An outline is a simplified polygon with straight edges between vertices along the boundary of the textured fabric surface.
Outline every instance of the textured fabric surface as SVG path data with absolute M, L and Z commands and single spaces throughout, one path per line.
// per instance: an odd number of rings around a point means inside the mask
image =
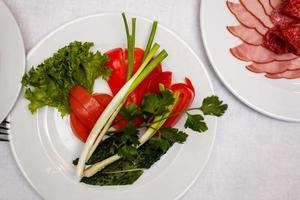
M 218 127 L 216 139 L 212 154 L 207 165 L 198 180 L 184 196 L 182 200 L 295 200 L 300 199 L 300 124 L 279 121 L 264 116 L 247 107 L 233 96 L 229 92 L 221 83 L 214 72 L 205 55 L 201 39 L 199 18 L 200 12 L 200 0 L 85 0 L 4 0 L 11 10 L 20 26 L 27 52 L 41 39 L 47 34 L 62 24 L 78 17 L 101 12 L 114 11 L 124 11 L 141 16 L 156 19 L 162 24 L 174 31 L 180 36 L 191 46 L 206 65 L 214 85 L 215 91 L 230 106 L 226 115 L 218 121 Z M 14 160 L 8 143 L 0 143 L 0 200 L 37 200 L 41 198 L 29 185 L 18 168 Z

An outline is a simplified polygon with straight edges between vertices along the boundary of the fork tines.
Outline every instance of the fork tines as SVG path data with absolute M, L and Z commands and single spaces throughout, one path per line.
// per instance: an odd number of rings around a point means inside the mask
M 8 140 L 9 130 L 9 126 L 8 128 L 9 123 L 6 118 L 1 124 L 0 122 L 0 141 L 10 141 Z
M 6 120 L 8 119 L 4 119 L 2 123 L 0 124 L 4 123 L 9 124 L 10 122 Z

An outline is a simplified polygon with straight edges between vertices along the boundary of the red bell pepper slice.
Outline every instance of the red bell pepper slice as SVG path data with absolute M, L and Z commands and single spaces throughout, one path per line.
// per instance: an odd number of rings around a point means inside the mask
M 109 61 L 104 65 L 107 67 L 111 68 L 111 73 L 108 82 L 110 88 L 114 96 L 120 90 L 125 83 L 126 81 L 127 67 L 125 67 L 124 60 L 123 48 L 116 48 L 104 53 L 109 57 Z
M 112 70 L 108 83 L 113 95 L 115 95 L 122 87 L 125 84 L 128 66 L 128 52 L 126 48 L 124 52 L 121 48 L 115 48 L 105 53 L 109 57 L 109 61 L 106 64 L 106 66 L 111 68 Z M 140 106 L 144 95 L 147 91 L 147 88 L 150 81 L 152 79 L 158 74 L 162 72 L 161 64 L 150 73 L 148 77 L 143 80 L 141 84 L 131 93 L 128 99 L 126 104 L 134 103 Z M 143 60 L 144 50 L 135 47 L 134 52 L 134 59 L 133 74 L 137 71 L 141 64 Z
M 181 112 L 185 109 L 189 107 L 193 100 L 195 94 L 194 92 L 194 88 L 191 82 L 187 77 L 185 80 L 186 83 L 178 83 L 174 84 L 171 86 L 171 90 L 174 92 L 178 92 L 179 94 L 179 98 L 170 115 Z M 163 126 L 166 127 L 171 127 L 178 122 L 182 115 L 183 114 L 178 114 L 180 115 L 174 115 L 167 119 Z
M 172 72 L 168 71 L 166 71 L 158 74 L 152 79 L 149 82 L 147 89 L 148 92 L 153 93 L 159 93 L 159 84 L 163 84 L 165 88 L 170 88 L 170 87 L 172 83 Z
M 121 89 L 126 82 L 126 78 L 128 67 L 128 51 L 126 48 L 124 52 L 124 50 L 120 48 L 116 48 L 104 53 L 109 57 L 109 61 L 104 65 L 107 67 L 111 68 L 112 71 L 109 78 L 108 83 L 111 90 L 114 96 Z M 143 50 L 139 48 L 135 48 L 134 51 L 134 59 L 133 74 L 137 71 L 142 62 L 144 54 Z
M 162 73 L 162 68 L 160 63 L 146 78 L 142 81 L 140 85 L 136 88 L 138 95 L 139 99 L 138 97 L 136 104 L 139 106 L 141 105 L 144 95 L 149 92 L 148 89 L 149 82 L 153 79 L 155 79 L 155 78 L 158 74 Z

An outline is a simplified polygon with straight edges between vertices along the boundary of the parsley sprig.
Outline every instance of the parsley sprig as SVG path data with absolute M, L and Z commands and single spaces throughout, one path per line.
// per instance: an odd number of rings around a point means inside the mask
M 170 90 L 163 90 L 158 94 L 149 93 L 144 96 L 143 102 L 141 107 L 139 107 L 133 103 L 126 106 L 120 111 L 123 120 L 125 119 L 129 121 L 123 131 L 122 144 L 118 153 L 118 154 L 124 158 L 130 159 L 137 154 L 137 149 L 131 147 L 136 147 L 139 145 L 138 138 L 139 129 L 144 127 L 151 128 L 151 124 L 158 122 L 153 120 L 156 116 L 160 116 L 168 112 L 168 107 L 174 103 L 174 98 Z M 188 108 L 180 112 L 172 113 L 169 117 L 183 114 L 187 115 L 184 127 L 200 133 L 207 131 L 208 127 L 205 121 L 205 116 L 215 116 L 219 117 L 223 115 L 228 108 L 227 104 L 224 104 L 217 96 L 213 95 L 204 99 L 199 107 L 192 108 Z M 170 127 L 163 127 L 158 130 L 159 134 L 151 138 L 150 142 L 155 147 L 160 149 L 165 152 L 174 143 L 184 143 L 188 135 L 184 131 Z M 139 127 L 134 126 L 134 122 L 138 117 L 143 119 L 144 123 L 138 126 Z M 160 121 L 165 119 L 163 117 Z

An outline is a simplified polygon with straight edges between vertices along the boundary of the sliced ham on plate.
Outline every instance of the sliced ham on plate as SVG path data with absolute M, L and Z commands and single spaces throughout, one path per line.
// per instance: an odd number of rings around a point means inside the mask
M 255 17 L 249 12 L 240 4 L 228 1 L 226 2 L 229 9 L 239 22 L 245 26 L 249 28 L 254 28 L 260 33 L 264 35 L 268 30 L 268 28 L 264 27 L 264 25 Z
M 243 5 L 245 9 L 258 19 L 265 27 L 269 28 L 273 27 L 273 23 L 271 21 L 269 16 L 267 15 L 266 14 L 263 7 L 258 1 L 259 0 L 239 0 L 241 4 L 242 5 Z
M 300 0 L 289 0 L 291 1 L 287 1 L 287 2 L 283 9 L 282 8 L 282 12 L 292 17 L 300 19 Z
M 244 43 L 229 49 L 233 56 L 242 61 L 251 62 L 246 68 L 251 71 L 257 73 L 265 73 L 265 76 L 269 78 L 276 79 L 284 78 L 289 79 L 300 78 L 300 49 L 300 0 L 239 0 L 240 3 L 234 3 L 227 0 L 226 2 L 230 11 L 235 17 L 239 21 L 240 25 L 232 26 L 227 26 L 228 31 L 233 35 L 241 40 Z
M 262 64 L 257 63 L 253 63 L 245 67 L 249 70 L 256 73 L 268 73 L 272 74 L 277 73 L 281 73 L 287 70 L 296 70 L 300 69 L 300 57 L 297 58 L 292 60 L 286 61 L 276 61 L 268 63 Z
M 281 73 L 273 74 L 266 74 L 265 76 L 272 79 L 279 79 L 283 78 L 288 79 L 293 79 L 300 78 L 300 69 L 296 70 L 289 70 Z
M 280 0 L 269 0 L 269 3 L 274 10 L 276 8 L 284 1 Z
M 257 29 L 249 28 L 248 28 L 242 25 L 239 25 L 235 26 L 228 26 L 227 28 L 229 32 L 243 41 L 243 42 L 254 45 L 261 45 L 263 41 L 263 37 L 260 33 L 255 30 Z
M 257 0 L 263 7 L 264 10 L 267 15 L 270 16 L 273 10 L 273 9 L 270 4 L 269 1 L 270 0 Z
M 295 21 L 295 19 L 283 14 L 282 15 L 281 9 L 282 11 L 282 5 L 273 10 L 270 17 L 273 24 L 276 25 L 277 25 L 283 28 L 287 26 Z
M 276 54 L 273 52 L 261 46 L 250 45 L 245 43 L 243 43 L 240 45 L 230 49 L 230 52 L 237 58 L 244 61 L 259 63 L 266 63 L 274 61 L 282 61 L 294 59 L 298 57 L 297 55 L 291 53 L 281 54 Z

